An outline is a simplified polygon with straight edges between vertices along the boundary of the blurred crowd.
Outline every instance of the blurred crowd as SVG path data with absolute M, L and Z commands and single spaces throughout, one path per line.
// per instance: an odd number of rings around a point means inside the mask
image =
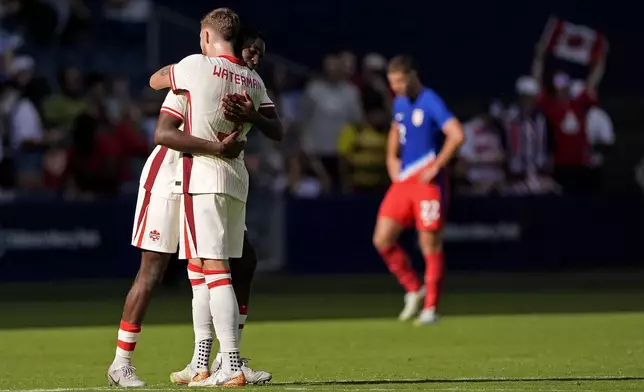
M 141 32 L 151 12 L 151 0 L 107 0 L 94 9 L 82 0 L 0 0 L 0 53 L 2 57 L 0 64 L 0 188 L 5 192 L 36 194 L 59 194 L 69 198 L 82 199 L 137 191 L 139 172 L 152 146 L 155 121 L 163 97 L 143 86 L 139 78 L 145 70 L 117 66 L 123 56 L 140 56 Z M 252 181 L 257 187 L 300 197 L 313 197 L 332 192 L 382 192 L 390 184 L 385 165 L 386 141 L 391 122 L 391 95 L 386 78 L 387 58 L 374 52 L 360 58 L 348 50 L 325 56 L 319 71 L 301 78 L 291 77 L 288 67 L 278 63 L 263 66 L 262 74 L 287 128 L 286 140 L 277 145 L 258 136 L 250 138 L 246 158 Z M 467 140 L 451 170 L 455 192 L 474 195 L 579 192 L 594 192 L 601 188 L 602 156 L 615 139 L 610 119 L 598 104 L 597 89 L 604 71 L 605 50 L 600 60 L 590 65 L 584 81 L 561 71 L 544 68 L 548 50 L 542 42 L 538 43 L 531 75 L 517 78 L 514 97 L 506 101 L 494 100 L 483 105 L 478 113 L 456 113 L 463 122 Z M 110 60 L 105 57 L 111 42 L 132 43 Z M 90 44 L 100 39 L 103 50 L 93 56 Z M 102 34 L 94 28 L 103 25 Z M 94 69 L 111 70 L 108 74 Z

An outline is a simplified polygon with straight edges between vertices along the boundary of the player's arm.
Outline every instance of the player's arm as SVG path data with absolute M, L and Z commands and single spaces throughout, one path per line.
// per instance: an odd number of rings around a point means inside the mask
M 547 48 L 545 43 L 541 40 L 536 44 L 535 49 L 535 54 L 532 65 L 531 70 L 531 75 L 539 87 L 543 87 L 543 78 L 544 64 L 546 53 Z
M 587 91 L 591 97 L 595 98 L 597 91 L 598 87 L 602 80 L 605 72 L 605 65 L 607 53 L 607 50 L 603 50 L 600 58 L 588 75 L 586 83 L 587 87 Z M 606 44 L 604 47 L 608 46 Z
M 192 136 L 187 133 L 180 130 L 179 128 L 184 121 L 184 113 L 187 107 L 187 98 L 169 93 L 165 100 L 158 118 L 154 136 L 154 140 L 155 144 L 164 146 L 180 152 L 195 154 L 219 155 L 229 158 L 233 158 L 239 155 L 246 142 L 237 141 L 233 143 L 214 142 Z
M 166 66 L 154 73 L 150 78 L 149 83 L 151 88 L 158 90 L 170 88 L 174 91 L 186 90 L 190 90 L 192 80 L 199 74 L 200 63 L 203 56 L 199 55 L 191 55 L 184 58 L 178 63 Z
M 442 99 L 434 94 L 429 98 L 428 111 L 436 123 L 439 124 L 442 131 L 445 136 L 443 146 L 432 165 L 435 169 L 439 170 L 447 166 L 447 165 L 456 154 L 461 145 L 465 142 L 465 136 L 462 125 L 458 119 L 449 111 Z
M 150 77 L 149 84 L 151 88 L 155 90 L 160 90 L 172 87 L 171 86 L 170 76 L 170 69 L 174 64 L 168 65 L 163 67 L 156 72 Z
M 266 94 L 263 98 L 258 110 L 255 109 L 253 101 L 245 90 L 243 94 L 245 101 L 237 100 L 234 95 L 227 94 L 222 101 L 222 105 L 227 118 L 234 119 L 235 122 L 246 123 L 250 123 L 257 127 L 265 136 L 272 140 L 281 141 L 284 134 L 284 126 L 276 110 L 274 103 L 270 100 Z
M 257 117 L 252 124 L 258 127 L 259 130 L 268 138 L 275 141 L 282 141 L 284 134 L 284 126 L 280 118 L 274 105 L 270 106 L 260 107 L 257 113 Z
M 398 126 L 395 122 L 392 122 L 390 130 L 388 136 L 386 154 L 386 165 L 389 176 L 392 182 L 396 181 L 400 173 L 401 166 L 401 162 L 399 156 L 400 137 L 399 133 Z

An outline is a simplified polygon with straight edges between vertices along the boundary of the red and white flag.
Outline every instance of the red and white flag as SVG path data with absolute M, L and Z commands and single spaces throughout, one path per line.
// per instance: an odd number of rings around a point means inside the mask
M 586 26 L 574 24 L 551 16 L 547 23 L 543 33 L 541 42 L 545 43 L 548 52 L 557 58 L 586 66 L 594 65 L 608 49 L 608 42 L 603 34 L 596 30 Z

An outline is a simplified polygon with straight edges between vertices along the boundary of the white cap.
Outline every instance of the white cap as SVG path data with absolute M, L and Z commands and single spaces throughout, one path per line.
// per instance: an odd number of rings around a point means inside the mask
M 363 62 L 363 68 L 376 71 L 384 71 L 387 66 L 387 61 L 385 57 L 379 54 L 375 53 L 369 53 L 364 57 Z
M 539 92 L 539 88 L 538 84 L 534 78 L 530 76 L 523 76 L 518 78 L 515 84 L 515 88 L 517 93 L 521 95 L 536 96 Z
M 582 93 L 586 88 L 585 82 L 582 80 L 574 80 L 571 82 L 570 89 L 570 93 L 573 97 L 577 97 L 582 94 Z
M 9 75 L 14 76 L 20 72 L 25 71 L 30 71 L 34 69 L 35 63 L 33 58 L 29 56 L 25 55 L 20 55 L 13 58 L 9 66 L 8 71 Z

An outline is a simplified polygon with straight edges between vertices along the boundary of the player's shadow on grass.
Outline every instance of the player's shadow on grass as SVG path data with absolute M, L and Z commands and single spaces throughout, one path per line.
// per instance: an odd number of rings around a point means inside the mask
M 347 380 L 325 381 L 311 381 L 279 382 L 270 383 L 273 385 L 281 386 L 291 385 L 313 386 L 336 385 L 384 385 L 407 384 L 445 384 L 484 383 L 517 383 L 564 382 L 605 382 L 609 381 L 613 382 L 644 381 L 644 377 L 600 376 L 595 377 L 562 377 L 526 378 L 469 378 L 447 379 L 405 379 L 397 380 L 393 379 L 371 380 Z
M 442 304 L 442 312 L 447 317 L 468 315 L 563 314 L 621 312 L 644 312 L 643 274 L 631 273 L 618 279 L 604 274 L 592 274 L 584 277 L 558 276 L 542 277 L 528 276 L 493 278 L 482 276 L 467 277 L 455 276 L 447 286 Z M 354 276 L 350 277 L 273 277 L 258 281 L 252 300 L 252 321 L 281 321 L 338 319 L 395 318 L 402 305 L 402 293 L 390 276 L 369 277 Z M 0 317 L 0 329 L 35 327 L 92 326 L 113 326 L 122 312 L 123 301 L 129 287 L 129 282 L 92 282 L 88 284 L 0 285 L 0 313 L 11 317 Z M 146 324 L 189 324 L 191 320 L 191 291 L 187 283 L 177 288 L 156 293 L 146 319 Z

